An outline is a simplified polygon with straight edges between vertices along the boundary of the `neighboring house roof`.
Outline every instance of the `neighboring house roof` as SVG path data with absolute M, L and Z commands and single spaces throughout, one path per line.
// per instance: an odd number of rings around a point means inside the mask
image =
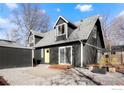
M 43 37 L 43 33 L 41 32 L 31 30 L 31 33 L 36 36 L 41 37 Z
M 78 22 L 75 24 L 77 27 L 70 35 L 67 40 L 56 41 L 55 39 L 56 37 L 55 38 L 56 29 L 54 29 L 51 31 L 44 33 L 44 38 L 42 39 L 34 46 L 35 48 L 48 46 L 53 45 L 55 45 L 65 43 L 72 42 L 80 40 L 87 40 L 95 24 L 99 17 L 100 16 L 94 16 L 87 18 L 82 21 Z
M 43 36 L 44 33 L 36 31 L 31 30 L 27 38 L 29 41 L 29 38 L 31 34 L 31 33 L 36 36 L 40 37 L 44 37 Z
M 116 46 L 112 46 L 111 49 L 114 51 L 124 51 L 124 45 L 120 45 Z
M 4 40 L 0 39 L 0 47 L 6 47 L 19 48 L 31 49 L 32 48 L 24 47 L 22 46 L 13 41 L 8 40 Z

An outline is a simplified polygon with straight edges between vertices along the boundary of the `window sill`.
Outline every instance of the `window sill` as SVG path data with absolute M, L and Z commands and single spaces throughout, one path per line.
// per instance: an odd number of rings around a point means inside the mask
M 56 36 L 60 36 L 67 35 L 65 33 L 63 34 L 58 35 Z

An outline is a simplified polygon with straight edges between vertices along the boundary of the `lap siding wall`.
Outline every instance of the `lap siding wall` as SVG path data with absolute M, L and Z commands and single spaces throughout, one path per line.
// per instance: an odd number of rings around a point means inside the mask
M 0 68 L 4 68 L 19 67 L 23 67 L 32 66 L 32 49 L 17 48 L 5 47 L 0 47 Z

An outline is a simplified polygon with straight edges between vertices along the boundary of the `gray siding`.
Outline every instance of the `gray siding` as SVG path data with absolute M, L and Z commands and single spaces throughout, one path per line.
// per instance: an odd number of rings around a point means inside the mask
M 67 37 L 69 37 L 69 35 L 73 32 L 74 28 L 73 30 L 72 28 L 68 26 L 68 36 Z
M 97 55 L 97 49 L 93 47 L 86 45 L 84 45 L 84 46 L 83 50 L 84 48 L 83 53 L 84 51 L 83 56 L 84 56 L 83 59 L 83 64 L 84 66 L 88 64 L 95 64 L 96 63 Z M 97 46 L 97 36 L 95 39 L 93 36 L 93 30 L 90 35 L 88 41 L 87 39 L 87 43 L 92 45 Z M 98 34 L 97 33 L 97 35 L 98 35 Z
M 49 48 L 50 50 L 50 64 L 58 64 L 58 47 L 51 47 Z M 34 56 L 35 62 L 36 64 L 41 63 L 39 64 L 44 64 L 45 62 L 45 47 L 43 50 L 43 59 L 41 56 L 41 49 L 36 49 L 35 52 L 35 58 Z
M 34 50 L 34 58 L 37 60 L 41 60 L 41 49 L 38 49 Z
M 44 63 L 43 60 L 43 58 L 41 58 L 41 49 L 35 49 L 34 52 L 34 64 L 37 64 Z M 39 42 L 42 38 L 42 37 L 35 36 L 35 44 Z
M 72 53 L 72 58 L 73 58 L 72 62 L 74 66 L 79 67 L 80 67 L 81 63 L 81 47 L 80 43 L 75 43 L 73 44 Z
M 102 54 L 98 54 L 98 50 L 96 48 L 86 45 L 84 45 L 83 52 L 84 57 L 83 58 L 84 60 L 83 61 L 84 65 L 89 64 L 93 64 L 97 63 L 98 59 L 99 60 L 98 56 Z M 100 48 L 104 48 L 104 47 L 103 43 L 104 45 L 103 36 L 101 36 L 102 34 L 102 30 L 101 32 L 100 25 L 99 27 L 97 22 L 97 34 L 96 32 L 97 35 L 96 40 L 93 36 L 93 30 L 91 33 L 87 41 L 87 43 L 88 43 L 92 45 L 96 46 Z
M 58 49 L 60 48 L 56 47 L 52 47 L 51 49 L 50 47 L 50 64 L 58 64 Z
M 32 50 L 30 49 L 16 48 L 4 47 L 0 47 L 0 68 L 4 68 L 17 67 L 23 67 L 32 66 Z
M 50 51 L 50 64 L 58 64 L 59 62 L 59 58 L 58 56 L 59 52 L 58 54 L 59 50 L 59 47 L 66 46 L 72 46 L 72 65 L 78 67 L 80 67 L 81 63 L 81 47 L 80 42 L 76 42 L 78 43 L 73 43 L 64 45 L 64 44 L 60 46 L 49 47 Z M 45 56 L 44 54 L 43 58 L 39 57 L 41 61 L 41 63 L 44 63 Z M 35 57 L 36 55 L 35 59 L 38 59 L 39 54 L 38 56 L 36 53 Z
M 35 36 L 35 44 L 39 42 L 42 38 L 42 37 Z
M 72 46 L 72 65 L 78 67 L 80 67 L 80 62 L 81 64 L 80 60 L 81 62 L 81 49 L 80 51 L 81 47 L 79 42 L 77 43 L 73 43 L 65 46 Z M 59 60 L 58 54 L 59 50 L 60 49 L 58 48 L 62 46 L 57 46 L 55 47 L 51 47 L 50 50 L 50 64 L 58 64 Z M 66 51 L 67 51 L 67 50 L 66 49 Z
M 41 49 L 35 49 L 34 52 L 34 65 L 40 64 L 44 64 L 45 63 L 44 60 L 45 54 L 45 50 L 43 48 L 43 59 L 41 56 Z
M 97 21 L 98 26 L 97 39 L 97 47 L 101 48 L 105 48 L 104 41 L 102 37 L 103 37 L 102 34 L 101 28 L 99 24 L 98 23 Z M 99 50 L 97 50 L 97 63 L 99 63 L 101 58 L 103 54 L 103 51 Z

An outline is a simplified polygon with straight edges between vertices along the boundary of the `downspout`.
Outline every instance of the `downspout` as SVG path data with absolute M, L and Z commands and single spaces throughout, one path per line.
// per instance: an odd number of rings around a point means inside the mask
M 89 46 L 97 49 L 102 51 L 104 50 L 100 48 L 91 44 L 83 42 L 84 41 L 80 40 L 79 41 L 81 44 L 81 67 L 83 67 L 83 44 L 85 44 Z
M 81 43 L 81 66 L 79 67 L 83 67 L 83 44 L 81 40 L 78 41 Z
M 34 58 L 35 54 L 34 55 L 35 47 L 34 49 L 35 43 L 35 36 L 33 34 L 33 41 L 32 54 L 32 68 L 34 65 L 34 60 L 35 62 Z
M 88 43 L 86 43 L 81 40 L 78 41 L 81 43 L 81 67 L 83 67 L 83 59 L 84 61 L 83 56 L 83 44 L 85 44 L 89 46 L 90 47 L 96 48 L 97 49 L 103 52 L 103 49 L 93 45 Z
M 35 48 L 32 48 L 32 68 L 34 65 L 33 63 L 34 59 L 34 52 Z

